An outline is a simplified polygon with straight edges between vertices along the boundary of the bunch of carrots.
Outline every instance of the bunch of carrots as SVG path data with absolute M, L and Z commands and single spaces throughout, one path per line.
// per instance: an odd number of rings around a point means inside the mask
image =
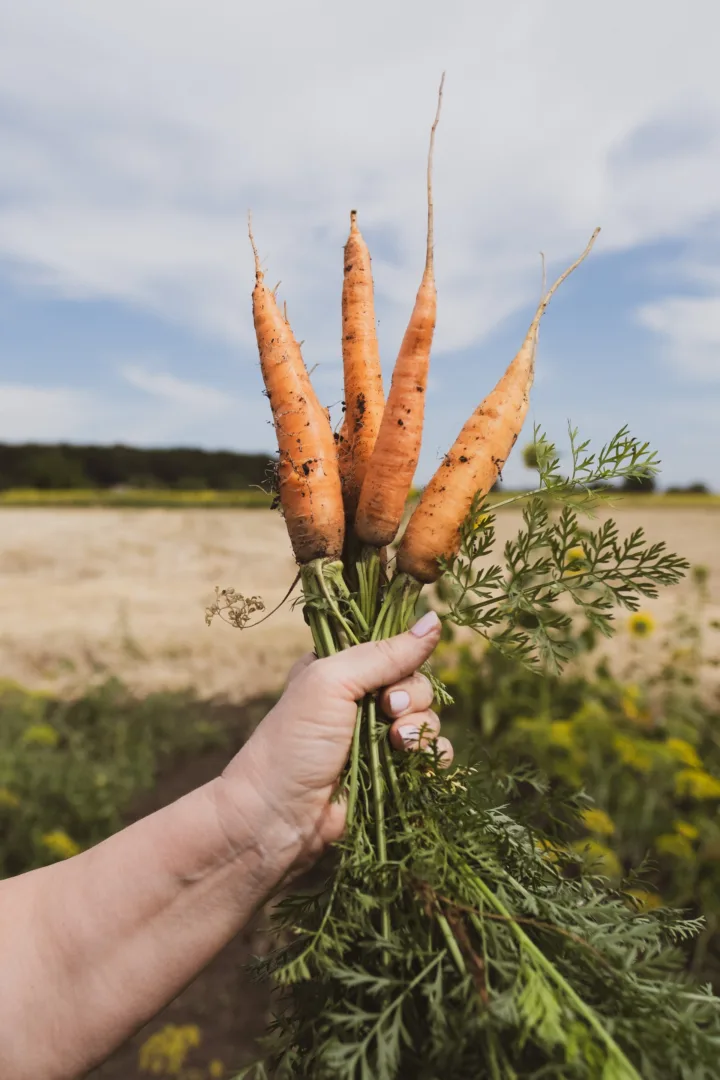
M 385 573 L 386 549 L 397 538 L 420 454 L 431 349 L 436 322 L 437 296 L 434 274 L 432 160 L 443 90 L 441 82 L 436 116 L 431 130 L 427 178 L 428 214 L 425 266 L 415 303 L 395 364 L 389 393 L 385 400 L 376 326 L 370 252 L 358 227 L 356 210 L 351 212 L 350 236 L 345 246 L 342 300 L 342 349 L 345 396 L 344 419 L 339 434 L 332 431 L 328 412 L 319 402 L 288 319 L 266 283 L 251 230 L 257 280 L 252 295 L 253 315 L 263 377 L 272 412 L 279 451 L 277 478 L 279 498 L 290 539 L 306 588 L 314 597 L 317 583 L 329 574 L 336 584 L 343 567 L 358 586 L 359 611 L 375 638 L 396 633 L 412 610 L 422 587 L 439 579 L 441 563 L 458 552 L 463 524 L 474 501 L 483 498 L 494 485 L 520 433 L 529 405 L 540 321 L 555 290 L 588 254 L 600 230 L 595 231 L 581 257 L 544 293 L 520 349 L 495 387 L 473 412 L 420 498 L 397 549 L 396 572 L 390 583 Z M 384 597 L 379 619 L 376 605 Z
M 312 896 L 289 897 L 280 909 L 279 924 L 290 938 L 267 963 L 286 995 L 278 1009 L 270 1062 L 271 1075 L 350 1080 L 557 1076 L 638 1080 L 641 1074 L 631 1060 L 634 1034 L 624 1039 L 601 1016 L 612 1014 L 625 991 L 613 974 L 617 959 L 608 943 L 586 948 L 582 935 L 602 936 L 610 925 L 632 917 L 620 903 L 584 912 L 582 886 L 567 882 L 527 842 L 527 833 L 471 797 L 474 769 L 443 775 L 431 756 L 394 754 L 373 695 L 358 703 L 356 729 L 342 783 L 348 806 L 348 826 L 322 888 Z M 541 319 L 554 292 L 587 255 L 596 239 L 543 295 L 519 351 L 498 382 L 470 416 L 414 508 L 393 559 L 387 552 L 398 536 L 419 457 L 437 304 L 433 259 L 432 158 L 444 87 L 441 83 L 427 160 L 427 252 L 420 286 L 385 398 L 377 337 L 370 254 L 353 211 L 344 256 L 342 347 L 345 393 L 344 419 L 337 433 L 318 399 L 289 321 L 267 285 L 251 229 L 256 279 L 251 301 L 261 365 L 278 443 L 277 483 L 279 499 L 302 582 L 305 612 L 319 658 L 362 641 L 385 638 L 408 628 L 423 587 L 436 581 L 460 547 L 463 522 L 494 485 L 520 433 L 528 409 Z M 664 1008 L 658 997 L 638 1003 L 625 995 L 626 1014 Z M 267 1077 L 266 1064 L 257 1064 L 253 1075 Z M 596 961 L 603 947 L 611 960 Z

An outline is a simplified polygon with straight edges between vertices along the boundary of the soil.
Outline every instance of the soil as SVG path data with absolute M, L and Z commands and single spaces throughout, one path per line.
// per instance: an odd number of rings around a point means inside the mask
M 288 602 L 265 623 L 241 632 L 221 622 L 205 626 L 204 609 L 213 601 L 215 585 L 263 597 L 268 610 L 280 601 L 295 577 L 296 570 L 281 515 L 266 510 L 57 508 L 0 508 L 0 677 L 65 695 L 83 689 L 90 679 L 115 674 L 140 694 L 159 689 L 190 687 L 200 696 L 240 702 L 278 687 L 292 662 L 308 647 L 308 634 L 299 609 Z M 711 502 L 707 507 L 618 506 L 612 512 L 623 536 L 642 525 L 651 540 L 665 540 L 669 548 L 710 569 L 708 618 L 720 618 L 720 505 Z M 520 511 L 513 508 L 497 514 L 497 553 L 522 524 Z M 672 616 L 675 602 L 687 586 L 680 586 L 643 605 L 662 623 Z M 613 648 L 621 657 L 629 642 L 621 629 Z

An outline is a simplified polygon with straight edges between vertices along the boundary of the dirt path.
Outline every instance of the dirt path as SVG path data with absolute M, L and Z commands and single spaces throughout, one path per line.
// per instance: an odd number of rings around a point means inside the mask
M 140 692 L 165 687 L 193 686 L 203 697 L 219 695 L 237 701 L 277 687 L 292 660 L 308 647 L 308 636 L 300 612 L 288 604 L 258 629 L 242 633 L 218 622 L 208 629 L 203 615 L 217 585 L 263 596 L 268 608 L 279 602 L 296 573 L 281 517 L 264 510 L 4 509 L 0 509 L 0 676 L 66 693 L 87 683 L 89 677 L 112 671 Z M 720 617 L 720 507 L 703 509 L 619 509 L 614 512 L 623 533 L 642 525 L 651 539 L 665 539 L 673 550 L 710 569 L 711 613 Z M 518 529 L 521 515 L 513 510 L 498 515 L 498 547 Z M 679 590 L 666 590 L 660 600 L 646 605 L 662 622 L 670 616 Z M 623 649 L 622 632 L 614 648 Z

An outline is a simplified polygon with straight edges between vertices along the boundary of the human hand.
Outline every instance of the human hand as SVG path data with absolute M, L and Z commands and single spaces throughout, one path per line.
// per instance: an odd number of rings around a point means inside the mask
M 430 682 L 416 671 L 430 655 L 440 638 L 440 620 L 432 611 L 407 632 L 390 639 L 359 645 L 322 660 L 307 656 L 292 669 L 285 692 L 223 774 L 231 790 L 252 785 L 261 818 L 274 823 L 275 847 L 281 846 L 285 862 L 289 865 L 306 864 L 318 856 L 326 845 L 340 838 L 345 827 L 345 802 L 331 800 L 348 755 L 356 720 L 357 702 L 367 693 L 380 690 L 379 705 L 390 721 L 390 743 L 397 749 L 420 749 L 435 741 L 445 767 L 452 762 L 452 748 L 448 740 L 438 736 L 440 722 L 431 707 L 433 694 Z

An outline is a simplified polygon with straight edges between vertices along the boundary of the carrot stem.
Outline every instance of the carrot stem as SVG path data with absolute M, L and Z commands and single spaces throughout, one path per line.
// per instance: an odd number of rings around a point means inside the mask
M 454 961 L 461 975 L 467 975 L 467 970 L 463 956 L 449 923 L 445 915 L 441 913 L 437 912 L 435 917 L 445 940 L 448 950 Z
M 360 607 L 368 624 L 372 624 L 376 617 L 380 577 L 380 556 L 377 548 L 370 546 L 364 546 L 359 560 L 356 565 L 359 589 Z
M 330 579 L 358 623 L 361 631 L 367 634 L 369 630 L 369 625 L 361 608 L 350 591 L 343 575 L 343 567 L 341 563 L 332 563 L 325 566 L 324 572 L 326 578 Z
M 336 599 L 328 586 L 325 574 L 325 565 L 322 560 L 315 560 L 311 565 L 322 596 L 326 601 L 334 617 L 338 623 L 341 631 L 352 644 L 359 644 L 360 640 L 355 633 L 339 609 Z
M 351 750 L 350 768 L 349 775 L 347 809 L 347 820 L 351 829 L 353 827 L 358 794 L 360 750 L 363 713 L 363 705 L 361 702 L 358 706 Z
M 373 631 L 372 640 L 378 640 L 406 630 L 412 617 L 419 596 L 423 586 L 409 574 L 398 573 L 394 578 L 386 595 Z
M 326 657 L 335 654 L 338 650 L 326 614 L 317 604 L 318 598 L 325 602 L 326 597 L 319 591 L 317 576 L 313 564 L 309 564 L 301 570 L 303 590 L 306 600 L 305 609 L 315 645 L 318 658 Z
M 376 712 L 376 704 L 374 696 L 369 696 L 367 702 L 367 725 L 370 769 L 373 797 L 373 804 L 375 823 L 377 860 L 381 866 L 387 864 L 387 841 L 385 825 L 384 782 L 379 751 L 379 737 Z M 390 917 L 387 901 L 383 899 L 381 910 L 381 936 L 388 941 L 390 935 Z M 385 952 L 385 962 L 389 957 Z

